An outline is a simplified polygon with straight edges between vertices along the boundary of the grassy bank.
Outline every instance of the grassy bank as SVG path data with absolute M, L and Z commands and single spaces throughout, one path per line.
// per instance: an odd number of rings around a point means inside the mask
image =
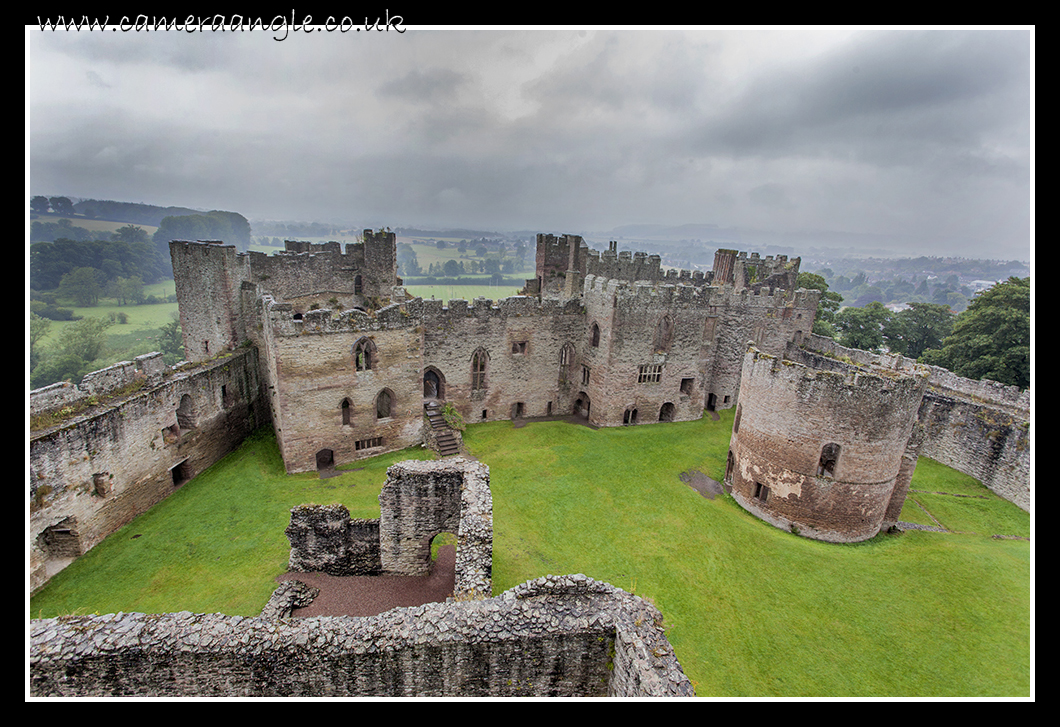
M 490 466 L 494 506 L 494 593 L 543 574 L 584 573 L 651 599 L 663 612 L 669 638 L 700 696 L 1028 696 L 1030 688 L 1030 545 L 1027 540 L 995 539 L 989 535 L 1026 535 L 1028 514 L 997 498 L 971 479 L 922 458 L 914 479 L 912 500 L 923 500 L 934 521 L 972 535 L 911 531 L 851 546 L 808 541 L 760 522 L 724 495 L 708 500 L 680 481 L 680 474 L 693 468 L 721 480 L 732 423 L 731 410 L 719 420 L 595 430 L 559 422 L 538 422 L 516 429 L 508 421 L 474 425 L 464 435 L 471 452 Z M 33 616 L 77 612 L 191 610 L 253 615 L 260 610 L 286 565 L 289 547 L 283 534 L 290 507 L 303 502 L 343 502 L 355 517 L 378 517 L 378 493 L 390 462 L 427 455 L 419 448 L 356 463 L 361 469 L 330 480 L 285 475 L 271 433 L 264 432 L 73 564 L 30 602 Z

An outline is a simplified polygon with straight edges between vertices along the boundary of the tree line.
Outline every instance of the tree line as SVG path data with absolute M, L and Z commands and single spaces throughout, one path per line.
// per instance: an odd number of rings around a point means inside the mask
M 954 313 L 947 304 L 912 301 L 904 309 L 894 312 L 877 300 L 864 305 L 841 308 L 843 297 L 830 288 L 822 275 L 803 273 L 799 277 L 799 287 L 821 290 L 823 294 L 812 332 L 834 339 L 843 346 L 876 352 L 885 350 L 916 359 L 922 363 L 939 366 L 967 378 L 992 380 L 1026 389 L 1030 386 L 1030 278 L 1011 277 L 975 295 L 961 313 Z

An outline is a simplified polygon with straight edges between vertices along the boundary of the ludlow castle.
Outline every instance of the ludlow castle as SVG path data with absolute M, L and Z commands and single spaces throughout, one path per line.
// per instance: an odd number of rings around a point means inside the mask
M 696 420 L 707 412 L 736 407 L 724 485 L 738 503 L 764 521 L 804 536 L 835 542 L 858 542 L 896 525 L 919 454 L 970 474 L 1002 497 L 1030 510 L 1029 392 L 986 381 L 971 381 L 899 356 L 845 349 L 811 333 L 820 293 L 797 288 L 800 260 L 718 249 L 712 272 L 664 270 L 654 254 L 591 250 L 579 236 L 537 235 L 536 274 L 519 295 L 497 301 L 429 300 L 408 297 L 398 276 L 394 233 L 367 230 L 356 244 L 288 242 L 280 254 L 242 253 L 223 243 L 174 241 L 170 245 L 187 364 L 169 369 L 156 353 L 88 375 L 78 387 L 62 383 L 31 393 L 31 415 L 52 415 L 52 423 L 31 432 L 29 474 L 31 588 L 38 589 L 52 574 L 232 450 L 255 428 L 271 422 L 287 472 L 312 471 L 411 446 L 459 447 L 459 433 L 437 424 L 441 408 L 457 412 L 466 423 L 549 416 L 577 416 L 595 427 Z

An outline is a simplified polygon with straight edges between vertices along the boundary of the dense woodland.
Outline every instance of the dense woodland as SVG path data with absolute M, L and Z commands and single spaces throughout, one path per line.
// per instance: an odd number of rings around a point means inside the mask
M 120 307 L 174 302 L 145 294 L 144 287 L 173 277 L 167 244 L 173 239 L 219 239 L 245 250 L 252 244 L 280 247 L 283 239 L 356 235 L 360 231 L 316 223 L 254 222 L 254 228 L 240 213 L 195 210 L 93 200 L 74 202 L 64 197 L 33 197 L 31 205 L 30 270 L 30 357 L 32 389 L 66 379 L 76 381 L 100 364 L 111 338 L 107 329 L 122 320 L 121 312 L 95 318 L 82 312 L 104 304 Z M 824 292 L 813 332 L 834 338 L 843 345 L 873 351 L 891 351 L 944 367 L 968 378 L 987 378 L 1025 388 L 1030 386 L 1030 277 L 1026 262 L 921 257 L 917 258 L 844 258 L 799 275 L 799 285 Z M 407 284 L 521 285 L 534 257 L 532 237 L 522 232 L 510 235 L 466 230 L 447 231 L 401 230 L 433 259 L 424 265 L 412 244 L 399 242 L 397 251 L 399 272 Z M 176 320 L 158 327 L 154 339 L 172 364 L 183 356 Z M 663 255 L 665 263 L 711 245 L 636 243 L 637 248 Z M 111 233 L 92 230 L 77 222 L 105 219 L 124 224 Z M 65 322 L 60 336 L 46 345 L 52 321 Z M 152 234 L 139 225 L 158 227 Z

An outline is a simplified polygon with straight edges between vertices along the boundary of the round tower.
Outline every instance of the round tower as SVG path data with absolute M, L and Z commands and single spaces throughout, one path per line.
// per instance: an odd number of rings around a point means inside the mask
M 824 370 L 764 354 L 753 348 L 744 357 L 738 405 L 731 438 L 726 479 L 735 500 L 748 511 L 775 526 L 811 538 L 833 542 L 855 542 L 871 538 L 896 517 L 894 513 L 908 488 L 909 467 L 902 464 L 928 378 L 927 367 L 888 369 L 881 366 L 857 366 L 829 359 Z

